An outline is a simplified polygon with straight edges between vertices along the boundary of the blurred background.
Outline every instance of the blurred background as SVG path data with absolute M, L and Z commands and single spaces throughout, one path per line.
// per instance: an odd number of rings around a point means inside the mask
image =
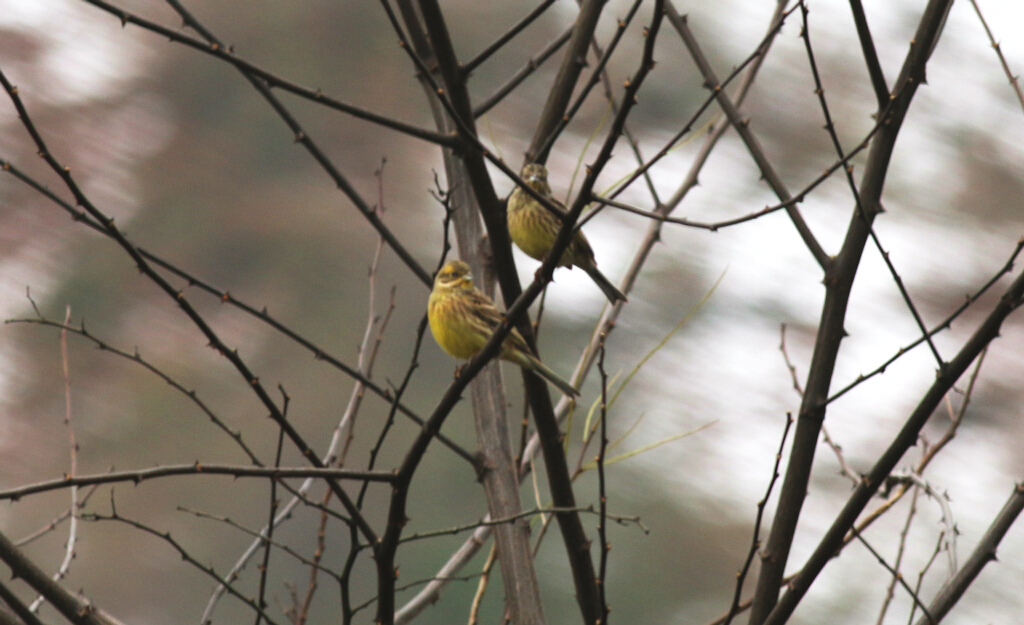
M 392 286 L 395 304 L 373 377 L 381 384 L 401 383 L 429 292 L 392 253 L 385 251 L 371 303 L 367 273 L 378 236 L 237 70 L 75 0 L 0 0 L 0 68 L 17 85 L 37 127 L 95 204 L 115 219 L 135 243 L 271 315 L 337 357 L 353 365 L 370 310 L 384 312 Z M 715 232 L 667 224 L 608 343 L 607 370 L 620 380 L 686 316 L 697 311 L 628 385 L 609 414 L 617 454 L 710 427 L 609 466 L 610 511 L 640 517 L 650 532 L 612 525 L 608 590 L 613 619 L 641 623 L 702 623 L 726 611 L 786 422 L 800 403 L 780 348 L 780 324 L 787 324 L 786 349 L 803 382 L 824 295 L 821 273 L 783 212 Z M 876 231 L 930 328 L 1003 267 L 1024 232 L 1024 114 L 970 3 L 956 3 L 899 138 Z M 65 307 L 97 337 L 142 356 L 198 395 L 262 457 L 272 458 L 278 434 L 263 408 L 177 307 L 139 273 L 123 252 L 10 175 L 0 176 L 0 312 L 4 319 L 34 317 L 26 289 L 46 318 L 63 320 Z M 193 1 L 189 10 L 240 56 L 280 76 L 390 117 L 432 128 L 426 97 L 377 2 Z M 908 537 L 904 572 L 913 584 L 943 532 L 956 524 L 956 562 L 963 561 L 1024 473 L 1018 442 L 1024 434 L 1024 321 L 1011 317 L 986 356 L 959 436 L 924 474 L 934 491 L 948 496 L 951 521 L 936 500 L 922 496 Z M 142 367 L 69 338 L 73 414 L 80 474 L 193 462 L 246 464 L 248 458 L 189 401 Z M 430 195 L 443 155 L 431 145 L 279 93 L 317 143 L 425 267 L 435 268 L 442 254 L 444 208 Z M 127 622 L 167 624 L 198 620 L 214 585 L 163 542 L 118 523 L 85 523 L 66 583 Z M 0 490 L 58 477 L 70 469 L 59 336 L 52 328 L 5 323 L 0 340 Z M 237 530 L 180 509 L 201 510 L 258 529 L 266 520 L 268 487 L 263 481 L 192 477 L 99 488 L 86 510 L 106 513 L 113 498 L 120 513 L 170 533 L 205 564 L 226 572 L 252 539 Z M 835 161 L 810 74 L 797 13 L 788 19 L 743 110 L 773 164 L 795 194 Z M 353 382 L 263 324 L 192 288 L 188 297 L 270 388 L 281 384 L 291 396 L 290 419 L 321 452 L 345 407 Z M 934 378 L 935 360 L 921 347 L 831 405 L 826 424 L 854 471 L 867 471 Z M 869 245 L 854 289 L 832 392 L 873 370 L 920 334 L 877 250 Z M 874 100 L 846 2 L 811 2 L 811 39 L 839 136 L 849 151 L 873 126 Z M 666 23 L 631 126 L 647 156 L 657 153 L 707 96 L 681 41 Z M 885 593 L 885 571 L 863 547 L 853 544 L 820 577 L 793 622 L 875 622 Z M 777 203 L 740 141 L 730 132 L 675 215 L 714 222 Z M 435 442 L 418 476 L 408 533 L 450 527 L 482 518 L 487 506 L 470 466 Z M 540 342 L 545 363 L 569 374 L 605 303 L 583 272 L 560 270 L 546 298 Z M 750 54 L 765 34 L 773 3 L 677 1 L 721 78 Z M 1018 525 L 946 623 L 1015 623 L 1024 609 L 1024 532 Z M 558 54 L 477 124 L 485 141 L 513 167 L 519 167 L 562 53 Z M 473 74 L 472 97 L 481 102 L 575 18 L 576 4 L 563 0 Z M 851 490 L 834 454 L 822 444 L 789 566 L 798 569 Z M 536 4 L 477 1 L 443 2 L 459 57 L 471 58 Z M 556 196 L 567 198 L 578 164 L 592 157 L 610 119 L 596 96 L 556 145 L 548 164 Z M 649 224 L 642 217 L 605 210 L 585 227 L 603 272 L 619 281 Z M 895 80 L 925 2 L 864 2 L 887 79 Z M 838 252 L 853 205 L 844 179 L 834 177 L 810 194 L 801 211 L 829 253 Z M 576 622 L 578 615 L 561 539 L 553 534 L 542 543 L 539 568 L 549 623 Z M 45 168 L 7 97 L 0 105 L 0 155 L 66 198 L 61 181 Z M 424 416 L 440 398 L 457 364 L 427 337 L 405 401 Z M 14 540 L 34 532 L 68 508 L 69 493 L 57 492 L 0 504 L 0 528 Z M 1024 69 L 1024 8 L 1017 3 L 979 0 L 1012 71 Z M 413 542 L 400 550 L 401 583 L 430 578 L 466 535 Z M 389 406 L 369 395 L 360 414 L 348 467 L 363 468 Z M 989 311 L 1011 275 L 934 340 L 948 360 Z M 703 140 L 697 133 L 651 170 L 662 198 L 674 193 Z M 309 571 L 275 552 L 268 596 L 272 613 L 290 604 L 289 583 L 304 593 Z M 616 89 L 635 69 L 650 6 L 643 6 L 608 71 Z M 420 623 L 459 623 L 475 590 L 475 581 L 453 583 Z M 865 535 L 892 562 L 909 504 L 908 497 Z M 304 554 L 312 553 L 319 513 L 301 508 L 277 536 Z M 64 525 L 25 548 L 41 567 L 56 572 L 68 533 Z M 117 5 L 172 28 L 181 21 L 162 1 L 126 0 Z M 468 402 L 462 402 L 443 431 L 471 451 L 476 446 Z M 377 466 L 393 468 L 416 429 L 399 419 Z M 590 375 L 569 439 L 571 460 L 578 456 L 583 416 L 600 394 L 596 375 Z M 323 578 L 311 622 L 329 622 L 337 612 L 337 588 Z M 943 552 L 925 579 L 922 596 L 930 597 L 948 575 L 953 555 Z M 635 165 L 623 143 L 598 188 L 609 187 Z M 615 0 L 605 9 L 599 33 L 606 43 L 631 3 Z M 341 567 L 348 534 L 331 525 L 325 564 Z M 357 602 L 373 598 L 372 564 L 358 566 Z M 508 370 L 510 416 L 523 414 L 518 372 Z M 486 623 L 501 619 L 501 587 L 495 583 L 483 608 Z M 906 622 L 911 602 L 900 590 L 886 622 Z M 232 623 L 248 611 L 227 598 L 214 617 Z M 576 482 L 580 502 L 597 501 L 592 471 Z M 650 195 L 638 183 L 622 200 L 651 209 Z M 943 409 L 925 431 L 935 441 L 950 421 Z M 529 282 L 538 263 L 517 253 L 519 275 Z M 252 593 L 258 579 L 251 564 L 240 585 Z M 499 194 L 508 194 L 511 183 L 494 169 Z M 486 551 L 463 572 L 478 573 Z M 593 538 L 597 517 L 583 517 Z M 707 305 L 698 304 L 722 276 Z M 528 482 L 523 503 L 536 501 Z M 288 450 L 284 464 L 302 463 Z

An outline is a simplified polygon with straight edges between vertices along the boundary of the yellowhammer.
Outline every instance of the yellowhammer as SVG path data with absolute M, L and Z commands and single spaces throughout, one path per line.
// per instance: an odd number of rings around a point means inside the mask
M 469 359 L 480 351 L 502 321 L 502 315 L 488 296 L 474 287 L 468 264 L 459 259 L 446 264 L 435 277 L 433 289 L 428 302 L 428 317 L 431 330 L 438 344 L 449 354 L 460 359 Z M 579 392 L 545 365 L 533 354 L 520 333 L 514 327 L 504 340 L 500 354 L 500 358 L 514 363 L 541 376 L 572 397 L 578 396 Z
M 521 250 L 534 259 L 543 260 L 554 243 L 562 223 L 560 219 L 518 186 L 508 198 L 507 207 L 508 228 L 511 238 Z M 573 234 L 571 242 L 563 254 L 558 265 L 568 267 L 580 267 L 590 276 L 612 304 L 618 300 L 627 301 L 627 296 L 617 288 L 597 269 L 594 254 L 582 231 L 576 230 Z M 551 189 L 547 181 L 547 168 L 539 163 L 530 163 L 523 168 L 521 176 L 533 189 L 559 206 L 565 207 L 552 197 Z

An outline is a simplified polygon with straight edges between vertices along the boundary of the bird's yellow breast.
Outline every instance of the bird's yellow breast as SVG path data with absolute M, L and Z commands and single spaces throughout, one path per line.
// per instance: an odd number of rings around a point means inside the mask
M 448 354 L 460 359 L 469 359 L 482 349 L 488 337 L 481 334 L 479 329 L 470 324 L 470 311 L 464 310 L 465 304 L 457 294 L 441 291 L 436 291 L 431 293 L 428 303 L 428 316 L 430 328 L 436 341 Z
M 537 260 L 544 260 L 554 243 L 561 225 L 559 221 L 538 204 L 534 203 L 524 207 L 509 211 L 507 221 L 510 237 L 521 250 L 529 256 Z M 558 266 L 572 267 L 573 262 L 572 249 L 570 245 L 563 253 Z

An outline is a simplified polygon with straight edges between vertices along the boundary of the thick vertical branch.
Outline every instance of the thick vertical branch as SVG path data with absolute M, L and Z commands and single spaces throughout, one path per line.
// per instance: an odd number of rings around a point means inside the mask
M 587 50 L 596 29 L 597 23 L 606 0 L 583 0 L 578 17 L 561 66 L 543 109 L 526 157 L 527 162 L 545 162 L 552 142 L 548 139 L 558 126 L 567 108 L 574 89 L 586 61 Z M 547 146 L 543 153 L 540 152 L 542 146 Z
M 925 10 L 896 84 L 895 92 L 886 109 L 880 113 L 883 123 L 871 146 L 861 184 L 861 210 L 855 209 L 841 251 L 830 265 L 825 277 L 826 295 L 786 475 L 766 548 L 762 554 L 762 567 L 756 589 L 750 620 L 751 625 L 763 624 L 775 606 L 801 510 L 806 495 L 819 434 L 826 412 L 825 407 L 840 345 L 845 332 L 844 323 L 851 290 L 874 218 L 882 211 L 880 202 L 889 163 L 902 123 L 918 86 L 923 82 L 925 68 L 952 0 L 931 0 Z
M 518 321 L 518 329 L 532 346 L 532 332 L 525 309 L 538 295 L 544 282 L 550 281 L 555 264 L 570 241 L 572 228 L 579 216 L 596 178 L 610 157 L 611 149 L 620 133 L 625 114 L 613 126 L 606 146 L 584 185 L 586 189 L 564 222 L 551 254 L 538 273 L 543 278 L 532 283 L 525 293 L 521 290 L 514 268 L 504 211 L 496 195 L 484 161 L 485 153 L 477 141 L 470 141 L 471 147 L 460 154 L 487 228 L 499 284 L 506 302 L 514 302 L 508 311 L 509 318 Z M 578 513 L 573 510 L 576 504 L 561 442 L 561 436 L 546 383 L 532 373 L 523 372 L 527 397 L 533 411 L 544 449 L 550 489 L 554 505 L 562 510 L 557 517 L 572 572 L 579 604 L 585 623 L 597 625 L 601 618 L 601 608 L 594 566 L 589 549 L 590 545 Z M 419 6 L 445 86 L 444 93 L 449 98 L 463 132 L 474 133 L 468 96 L 440 10 L 435 0 L 420 0 Z M 631 98 L 652 64 L 653 43 L 662 13 L 662 2 L 656 5 L 654 25 L 650 30 L 643 65 L 634 88 L 628 92 Z
M 1009 315 L 1024 303 L 1024 273 L 1013 282 L 990 314 L 938 376 L 924 395 L 890 445 L 860 482 L 801 570 L 789 583 L 789 588 L 763 622 L 767 625 L 781 625 L 785 623 L 820 572 L 842 547 L 845 537 L 891 471 L 911 447 L 917 443 L 921 430 L 958 379 L 974 361 L 998 335 L 1002 324 Z M 760 598 L 755 594 L 755 602 Z
M 490 536 L 492 526 L 482 526 L 476 530 L 437 572 L 435 581 L 427 584 L 421 592 L 404 606 L 395 621 L 401 623 L 408 623 L 429 604 L 434 603 L 448 580 L 456 575 L 479 550 L 479 546 Z M 732 95 L 738 107 L 742 104 L 771 46 L 781 27 L 785 14 L 786 0 L 778 0 L 765 37 L 755 52 L 738 89 Z M 696 161 L 684 180 L 682 187 L 670 201 L 660 205 L 657 211 L 659 215 L 668 215 L 684 199 L 686 192 L 695 186 L 698 174 L 718 140 L 731 125 L 720 122 L 708 135 Z M 597 347 L 602 335 L 610 334 L 615 328 L 615 322 L 622 307 L 618 305 L 606 309 L 570 379 L 583 379 L 596 360 Z M 662 221 L 652 221 L 649 229 L 624 280 L 627 290 L 634 282 L 659 237 Z M 528 475 L 540 444 L 539 436 L 534 435 L 523 450 L 523 460 L 520 466 L 520 476 Z M 558 419 L 564 419 L 568 411 L 568 401 L 562 401 L 557 408 Z M 741 65 L 741 72 L 747 64 Z
M 481 477 L 491 518 L 514 518 L 521 510 L 518 482 L 508 425 L 507 403 L 499 365 L 496 359 L 484 369 L 471 385 L 471 391 L 474 419 L 480 451 Z M 513 622 L 528 625 L 540 625 L 545 622 L 539 588 L 530 548 L 528 519 L 523 518 L 495 528 L 495 539 L 498 546 L 506 604 Z M 477 276 L 485 277 L 491 255 L 481 244 L 484 234 L 477 197 L 465 163 L 451 150 L 445 149 L 444 159 L 454 212 L 453 219 L 460 258 L 469 261 Z M 427 40 L 411 2 L 403 0 L 399 5 L 416 54 L 427 62 L 428 67 L 457 68 L 458 63 L 451 48 Z M 474 123 L 464 82 L 468 72 L 442 72 L 446 93 L 469 129 L 473 129 Z M 440 104 L 425 76 L 422 76 L 437 128 L 445 133 L 457 131 L 456 122 Z M 439 7 L 420 7 L 431 17 L 423 22 L 444 29 Z M 493 293 L 493 281 L 481 279 L 480 288 Z

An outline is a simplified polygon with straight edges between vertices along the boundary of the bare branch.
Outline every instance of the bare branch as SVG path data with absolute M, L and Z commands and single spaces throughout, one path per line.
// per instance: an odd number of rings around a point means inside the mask
M 980 9 L 977 0 L 971 0 L 971 3 L 984 29 L 992 47 L 995 51 L 1006 76 L 1012 87 L 1021 105 L 1024 110 L 1024 91 L 1021 86 L 1019 76 L 1013 73 L 1001 49 L 1000 43 L 996 41 L 992 32 Z
M 11 569 L 13 576 L 20 578 L 41 595 L 68 620 L 75 625 L 111 625 L 111 623 L 98 613 L 97 609 L 89 603 L 80 599 L 53 580 L 20 551 L 4 534 L 0 531 L 0 559 Z
M 886 108 L 889 98 L 889 90 L 878 57 L 861 0 L 850 0 L 850 5 L 865 61 L 878 104 L 878 110 L 882 111 Z
M 936 623 L 926 608 L 915 590 L 910 588 L 899 572 L 886 562 L 884 558 L 854 529 L 853 531 L 856 537 L 860 542 L 891 575 L 904 589 L 916 605 L 921 608 L 931 623 Z
M 361 481 L 389 483 L 395 479 L 391 473 L 359 471 L 323 467 L 313 468 L 265 467 L 239 465 L 203 464 L 198 462 L 193 464 L 174 465 L 129 471 L 113 472 L 102 474 L 79 476 L 67 476 L 63 478 L 0 491 L 0 500 L 17 500 L 27 495 L 85 485 L 125 482 L 139 483 L 150 479 L 186 475 L 226 475 L 236 477 L 253 477 L 279 479 L 294 478 L 345 479 Z
M 554 39 L 527 61 L 525 65 L 514 74 L 490 96 L 484 99 L 473 108 L 473 117 L 478 118 L 483 116 L 499 103 L 520 84 L 537 70 L 541 65 L 564 45 L 571 37 L 574 28 L 570 27 L 564 31 L 561 35 Z
M 825 128 L 840 160 L 845 160 L 844 151 L 839 140 L 827 102 L 824 88 L 821 82 L 810 38 L 810 32 L 807 19 L 808 11 L 806 4 L 802 1 L 800 5 L 803 27 L 801 33 L 815 85 L 815 89 L 825 121 Z M 944 362 L 928 332 L 917 308 L 913 303 L 901 277 L 892 262 L 889 254 L 882 246 L 873 226 L 869 223 L 869 235 L 884 262 L 906 305 L 929 347 L 940 369 L 944 366 Z M 852 167 L 846 167 L 845 172 L 847 182 L 855 201 L 857 210 L 864 214 L 865 210 L 853 176 Z
M 278 76 L 235 55 L 232 48 L 219 43 L 201 41 L 170 28 L 161 25 L 124 10 L 104 0 L 84 0 L 90 4 L 117 17 L 124 24 L 132 24 L 235 66 L 244 73 L 258 78 L 271 87 L 276 87 L 305 99 L 345 113 L 432 143 L 450 147 L 456 145 L 456 139 L 448 137 L 379 115 L 325 95 L 320 90 L 300 86 Z M 186 19 L 188 26 L 196 26 L 198 22 Z
M 888 107 L 879 117 L 886 121 L 872 142 L 860 187 L 862 210 L 854 209 L 841 251 L 829 265 L 825 278 L 826 292 L 820 323 L 785 479 L 782 487 L 778 509 L 764 554 L 750 620 L 751 625 L 761 625 L 772 620 L 777 625 L 786 619 L 806 590 L 805 586 L 792 586 L 785 596 L 789 598 L 785 607 L 775 608 L 790 550 L 809 481 L 821 425 L 824 421 L 828 394 L 841 342 L 845 335 L 844 324 L 850 295 L 872 222 L 881 209 L 880 200 L 892 153 L 906 114 L 924 75 L 924 70 L 934 44 L 940 35 L 951 0 L 931 0 L 925 9 Z M 810 572 L 806 567 L 803 581 L 809 585 L 818 571 Z
M 926 625 L 941 620 L 958 601 L 986 565 L 996 559 L 996 550 L 1002 539 L 1024 509 L 1024 483 L 1018 483 L 1010 496 L 960 571 L 942 587 L 929 606 L 927 614 L 918 621 L 917 625 Z
M 544 0 L 537 7 L 505 33 L 496 39 L 476 56 L 462 66 L 462 70 L 467 77 L 475 69 L 512 39 L 525 29 L 546 11 L 556 0 Z
M 536 130 L 526 154 L 526 162 L 546 162 L 548 154 L 540 151 L 542 146 L 546 145 L 550 146 L 549 138 L 564 115 L 570 99 L 586 61 L 586 53 L 594 34 L 602 10 L 607 0 L 581 0 L 580 9 L 561 66 L 542 109 Z
M 715 94 L 718 103 L 750 152 L 762 175 L 782 202 L 788 202 L 793 199 L 781 179 L 768 161 L 760 144 L 749 127 L 749 121 L 742 118 L 738 110 L 721 86 L 710 65 L 689 28 L 685 18 L 679 15 L 670 2 L 668 15 L 670 21 L 679 33 L 695 62 L 705 79 L 704 86 Z M 822 269 L 828 271 L 832 260 L 814 236 L 795 205 L 788 205 L 785 209 L 803 241 Z
M 764 621 L 767 625 L 780 625 L 787 620 L 816 577 L 841 546 L 845 535 L 853 525 L 872 497 L 908 449 L 914 445 L 921 430 L 950 388 L 991 341 L 995 339 L 1004 320 L 1024 302 L 1024 274 L 1022 274 L 1013 283 L 989 315 L 932 384 L 895 438 L 855 490 L 800 572 L 795 576 L 771 613 Z
M 273 93 L 271 87 L 282 86 L 246 65 L 232 63 L 264 98 L 287 125 L 298 142 L 308 151 L 334 183 L 339 188 L 414 274 L 428 287 L 432 284 L 431 277 L 398 240 L 396 236 L 386 227 L 375 210 L 366 202 L 313 140 L 309 134 Z M 215 50 L 222 52 L 227 48 L 215 35 L 204 26 L 177 0 L 166 0 L 178 13 L 187 25 L 197 30 Z M 368 112 L 364 112 L 379 122 L 387 119 Z M 229 53 L 224 60 L 235 58 L 232 51 L 227 47 Z M 324 97 L 318 92 L 317 101 L 323 101 Z M 446 142 L 450 142 L 451 138 L 445 137 Z
M 791 414 L 787 413 L 786 420 L 776 456 L 772 474 L 763 497 L 757 504 L 757 511 L 753 527 L 751 542 L 744 564 L 738 573 L 732 602 L 726 615 L 715 624 L 722 623 L 729 625 L 734 617 L 744 609 L 744 604 L 741 600 L 742 589 L 755 557 L 761 545 L 760 533 L 763 521 L 764 512 L 774 487 L 780 476 L 780 466 L 786 441 L 794 420 Z

